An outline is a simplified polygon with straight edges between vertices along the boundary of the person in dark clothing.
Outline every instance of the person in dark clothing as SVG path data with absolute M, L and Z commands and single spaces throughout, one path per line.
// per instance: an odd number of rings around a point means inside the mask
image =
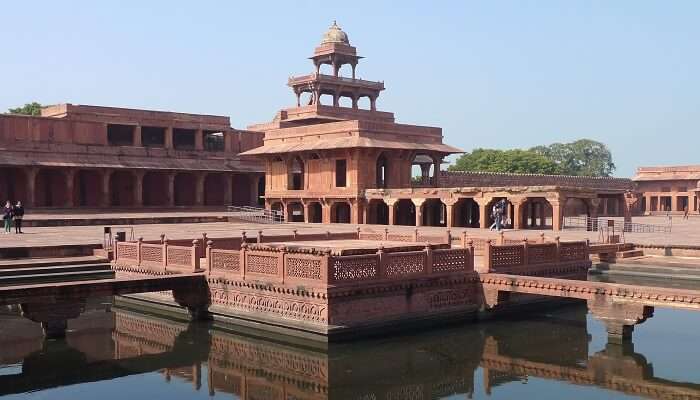
M 12 211 L 13 209 L 9 200 L 7 200 L 5 206 L 3 210 L 3 220 L 5 229 L 4 233 L 9 234 L 11 229 L 12 217 Z
M 22 222 L 25 211 L 20 201 L 14 206 L 12 211 L 14 223 L 15 231 L 16 234 L 20 234 L 24 232 L 22 232 Z

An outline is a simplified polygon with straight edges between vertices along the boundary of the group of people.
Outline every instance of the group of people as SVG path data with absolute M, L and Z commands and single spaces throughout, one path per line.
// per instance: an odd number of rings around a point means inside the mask
M 491 225 L 489 229 L 492 230 L 495 228 L 498 232 L 502 229 L 504 225 L 504 218 L 506 214 L 506 210 L 507 204 L 506 200 L 502 199 L 494 204 L 492 208 L 492 217 L 494 221 L 492 225 Z
M 14 221 L 15 233 L 19 234 L 23 233 L 22 230 L 22 220 L 24 216 L 25 211 L 22 205 L 21 201 L 19 201 L 13 206 L 9 200 L 7 200 L 4 209 L 3 218 L 5 231 L 3 232 L 6 234 L 11 234 L 11 228 L 12 224 Z

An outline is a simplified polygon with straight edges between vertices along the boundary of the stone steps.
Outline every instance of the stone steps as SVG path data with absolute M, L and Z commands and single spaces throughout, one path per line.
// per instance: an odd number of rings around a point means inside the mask
M 4 260 L 0 261 L 0 286 L 27 284 L 52 283 L 70 281 L 88 280 L 109 279 L 114 278 L 114 273 L 111 269 L 109 262 L 103 258 L 92 256 L 85 256 L 81 257 L 69 257 L 34 259 L 24 259 Z
M 621 259 L 637 257 L 641 257 L 644 255 L 642 250 L 634 249 L 630 249 L 632 250 L 626 250 L 617 252 L 615 255 L 616 258 L 621 258 Z

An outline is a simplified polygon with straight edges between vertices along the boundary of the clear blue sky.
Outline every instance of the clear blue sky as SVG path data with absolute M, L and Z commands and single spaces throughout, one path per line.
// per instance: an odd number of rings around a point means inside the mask
M 605 142 L 613 150 L 618 176 L 631 176 L 638 165 L 699 163 L 700 135 L 700 2 L 696 1 L 453 1 L 376 1 L 294 2 L 241 1 L 234 2 L 124 1 L 115 2 L 67 1 L 8 2 L 0 8 L 0 110 L 35 100 L 45 104 L 65 102 L 229 115 L 235 128 L 266 121 L 280 108 L 294 104 L 294 96 L 286 85 L 287 76 L 312 72 L 309 56 L 334 18 L 365 58 L 358 66 L 358 77 L 385 81 L 387 89 L 378 100 L 379 109 L 393 111 L 400 122 L 442 127 L 447 142 L 468 150 L 478 147 L 525 147 L 586 137 Z

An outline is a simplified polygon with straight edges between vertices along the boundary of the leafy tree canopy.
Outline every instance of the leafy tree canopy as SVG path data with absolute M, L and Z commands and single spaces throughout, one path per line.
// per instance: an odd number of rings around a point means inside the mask
M 545 146 L 537 146 L 527 150 L 519 149 L 507 150 L 485 149 L 480 148 L 459 157 L 454 164 L 448 168 L 452 171 L 473 171 L 515 173 L 560 174 L 582 176 L 609 176 L 615 171 L 615 165 L 612 160 L 612 155 L 608 148 L 602 143 L 587 139 L 582 139 L 569 143 L 555 143 Z
M 529 150 L 544 156 L 557 164 L 560 168 L 563 174 L 581 176 L 611 176 L 616 167 L 612 159 L 612 154 L 605 144 L 589 139 L 583 139 L 568 143 L 554 143 L 548 146 L 537 146 Z
M 37 116 L 41 115 L 41 111 L 42 105 L 37 102 L 31 102 L 33 103 L 28 103 L 23 106 L 15 108 L 11 108 L 7 111 L 12 114 L 19 114 L 24 115 Z
M 560 170 L 558 165 L 544 156 L 532 151 L 519 149 L 507 150 L 483 149 L 479 148 L 474 150 L 459 157 L 454 164 L 448 168 L 452 171 L 498 172 L 505 173 L 526 173 L 549 174 L 559 174 Z

